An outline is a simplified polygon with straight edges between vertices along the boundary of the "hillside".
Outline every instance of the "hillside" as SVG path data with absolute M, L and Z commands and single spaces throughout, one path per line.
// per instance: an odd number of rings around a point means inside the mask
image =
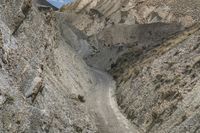
M 200 1 L 196 0 L 103 0 L 78 0 L 73 3 L 65 5 L 59 10 L 58 10 L 47 2 L 38 0 L 0 0 L 0 133 L 64 133 L 200 133 L 200 93 L 199 89 L 200 35 Z
M 84 102 L 79 97 L 84 96 L 89 89 L 94 85 L 94 81 L 88 67 L 81 58 L 77 57 L 75 52 L 65 40 L 70 38 L 63 38 L 59 29 L 57 20 L 55 20 L 55 14 L 50 11 L 43 13 L 39 12 L 29 1 L 20 0 L 7 2 L 3 0 L 0 5 L 6 5 L 0 8 L 1 54 L 0 87 L 0 132 L 5 133 L 24 132 L 28 133 L 53 132 L 66 132 L 70 133 L 75 132 L 93 132 L 96 130 L 94 122 L 87 112 Z M 74 32 L 68 32 L 68 35 L 74 35 Z M 72 29 L 66 25 L 67 29 Z

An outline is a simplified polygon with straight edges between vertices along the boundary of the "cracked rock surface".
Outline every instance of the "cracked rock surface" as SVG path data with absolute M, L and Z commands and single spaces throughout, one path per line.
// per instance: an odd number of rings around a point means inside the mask
M 70 22 L 76 27 L 91 37 L 91 42 L 97 50 L 99 45 L 108 48 L 103 48 L 89 58 L 89 64 L 94 64 L 98 67 L 108 70 L 113 76 L 117 83 L 117 88 L 116 95 L 118 103 L 122 111 L 132 123 L 140 128 L 141 132 L 156 133 L 196 133 L 200 132 L 199 86 L 199 73 L 198 69 L 199 57 L 199 30 L 200 28 L 198 23 L 200 19 L 198 15 L 200 11 L 199 6 L 200 2 L 197 0 L 135 0 L 87 0 L 83 1 L 78 1 L 74 4 L 64 6 L 61 11 L 65 12 Z M 163 33 L 158 33 L 165 31 L 162 26 L 158 24 L 163 22 L 166 23 L 174 23 L 182 25 L 184 27 L 175 26 L 175 29 L 168 25 L 167 30 L 168 35 L 162 37 Z M 117 48 L 117 55 L 113 50 Z M 156 24 L 154 29 L 152 23 Z M 145 30 L 139 28 L 141 25 Z M 76 10 L 76 13 L 70 11 Z M 73 13 L 77 16 L 73 17 Z M 146 24 L 148 28 L 144 28 Z M 140 33 L 137 33 L 137 28 Z M 157 30 L 156 25 L 159 26 Z M 108 50 L 106 53 L 104 49 Z M 106 58 L 111 57 L 110 60 Z M 141 39 L 139 36 L 141 33 Z M 96 60 L 100 58 L 102 60 Z M 121 54 L 118 58 L 119 53 Z
M 200 23 L 199 25 L 200 4 L 199 0 L 94 0 L 77 0 L 70 4 L 65 5 L 58 11 L 46 2 L 38 0 L 0 0 L 0 133 L 93 133 L 136 133 L 200 133 L 200 93 L 199 89 L 200 82 L 199 77 L 200 73 Z
M 50 132 L 65 132 L 69 133 L 84 132 L 96 132 L 96 127 L 91 117 L 87 112 L 86 107 L 78 98 L 78 95 L 84 96 L 88 89 L 93 86 L 94 82 L 90 75 L 88 68 L 81 58 L 75 56 L 76 54 L 65 40 L 58 29 L 59 29 L 58 24 L 52 11 L 47 11 L 44 13 L 38 11 L 36 7 L 32 5 L 31 1 L 27 0 L 14 0 L 10 1 L 4 0 L 0 0 L 0 67 L 0 133 L 23 132 L 29 133 Z M 72 32 L 68 32 L 69 35 L 74 33 Z

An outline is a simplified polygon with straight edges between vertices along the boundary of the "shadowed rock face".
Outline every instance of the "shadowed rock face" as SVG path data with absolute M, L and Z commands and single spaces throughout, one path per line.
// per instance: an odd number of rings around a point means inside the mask
M 118 59 L 122 57 L 125 53 L 126 56 L 130 52 L 130 56 L 134 54 L 142 54 L 149 50 L 154 48 L 158 46 L 167 38 L 171 35 L 172 35 L 184 29 L 181 25 L 175 24 L 156 23 L 152 24 L 147 24 L 143 25 L 138 24 L 132 25 L 114 25 L 110 27 L 103 30 L 103 31 L 96 35 L 90 37 L 91 43 L 95 49 L 99 50 L 90 55 L 85 59 L 87 63 L 91 66 L 95 66 L 97 68 L 107 70 L 111 70 L 112 66 L 116 64 Z M 127 58 L 127 60 L 131 60 L 133 58 Z
M 200 26 L 198 25 L 188 30 L 187 29 L 188 34 L 185 32 L 172 39 L 168 42 L 163 44 L 169 44 L 167 45 L 161 45 L 157 48 L 155 48 L 148 52 L 138 57 L 132 58 L 132 60 L 124 60 L 127 55 L 119 61 L 115 68 L 112 71 L 112 72 L 118 83 L 118 88 L 117 92 L 118 103 L 121 107 L 123 111 L 127 114 L 127 118 L 131 120 L 135 124 L 139 126 L 145 132 L 157 132 L 158 130 L 162 132 L 184 132 L 184 128 L 189 132 L 194 132 L 199 130 L 199 111 L 198 107 L 199 99 L 199 94 L 197 90 L 199 82 L 198 77 L 198 68 L 194 66 L 198 61 L 199 55 L 198 51 L 199 47 L 199 41 L 198 39 Z M 191 121 L 194 125 L 190 129 L 190 123 Z M 193 113 L 189 114 L 191 109 Z M 194 34 L 191 37 L 190 34 Z

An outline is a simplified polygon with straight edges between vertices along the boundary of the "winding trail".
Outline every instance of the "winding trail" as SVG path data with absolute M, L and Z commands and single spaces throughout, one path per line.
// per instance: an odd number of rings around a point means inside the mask
M 100 133 L 139 133 L 136 129 L 136 127 L 133 127 L 125 117 L 120 111 L 118 107 L 117 103 L 115 99 L 114 94 L 116 87 L 115 83 L 111 76 L 110 76 L 104 72 L 100 71 L 101 70 L 92 69 L 95 77 L 96 77 L 96 84 L 95 88 L 92 89 L 91 92 L 88 97 L 87 102 L 90 112 L 94 114 L 96 118 L 95 119 L 96 123 Z

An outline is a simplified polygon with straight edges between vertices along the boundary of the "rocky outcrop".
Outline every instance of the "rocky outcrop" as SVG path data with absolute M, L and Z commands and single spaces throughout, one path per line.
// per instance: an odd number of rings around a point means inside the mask
M 121 107 L 124 112 L 131 121 L 139 127 L 145 132 L 158 132 L 156 131 L 165 132 L 198 132 L 199 128 L 199 118 L 198 116 L 199 112 L 198 105 L 199 97 L 196 88 L 198 85 L 198 72 L 197 67 L 193 66 L 198 59 L 198 45 L 199 41 L 198 38 L 200 26 L 196 25 L 190 28 L 176 37 L 169 40 L 162 45 L 157 48 L 155 48 L 145 54 L 140 56 L 131 62 L 129 59 L 129 65 L 123 65 L 126 63 L 121 59 L 121 64 L 117 64 L 122 68 L 113 71 L 114 76 L 118 83 L 118 88 L 117 92 L 118 103 Z M 194 124 L 190 127 L 191 122 Z M 194 34 L 191 36 L 189 35 Z
M 68 18 L 72 23 L 73 25 L 88 35 L 93 35 L 100 32 L 105 28 L 112 26 L 114 24 L 125 24 L 129 25 L 134 24 L 143 24 L 161 22 L 170 23 L 174 22 L 179 23 L 187 27 L 191 25 L 199 20 L 199 16 L 197 15 L 200 11 L 199 6 L 194 6 L 199 4 L 198 0 L 193 1 L 189 1 L 173 0 L 165 1 L 167 0 L 78 0 L 75 2 L 62 7 L 61 11 L 67 13 Z
M 193 133 L 199 132 L 199 117 L 198 68 L 199 24 L 194 24 L 200 20 L 198 15 L 200 6 L 194 6 L 200 4 L 199 1 L 163 0 L 117 0 L 119 1 L 99 0 L 87 1 L 85 0 L 78 3 L 65 6 L 62 11 L 66 12 L 68 19 L 74 26 L 90 36 L 90 40 L 98 52 L 90 57 L 89 64 L 95 64 L 95 66 L 106 69 L 110 69 L 110 72 L 117 81 L 117 89 L 116 96 L 121 109 L 130 121 L 141 129 L 141 132 L 164 133 L 168 132 Z M 165 30 L 162 24 L 159 27 L 159 22 L 170 23 L 180 23 L 185 29 L 178 26 L 173 27 L 169 24 Z M 157 25 L 160 31 L 154 30 Z M 152 34 L 151 27 L 155 33 Z M 75 9 L 77 12 L 70 12 Z M 164 31 L 169 34 L 163 34 Z M 150 23 L 158 23 L 153 25 Z M 143 28 L 146 26 L 150 28 Z M 75 15 L 77 17 L 71 17 Z M 104 47 L 99 49 L 104 45 Z
M 0 74 L 0 132 L 6 133 L 15 132 L 74 132 L 95 132 L 96 128 L 91 116 L 88 115 L 85 103 L 78 97 L 84 97 L 87 91 L 95 84 L 87 65 L 83 61 L 76 53 L 70 45 L 74 44 L 66 42 L 59 29 L 58 23 L 56 19 L 56 14 L 50 10 L 42 13 L 38 11 L 36 7 L 32 5 L 31 1 L 27 0 L 16 0 L 12 1 L 2 0 L 0 3 L 0 60 L 1 67 Z M 74 32 L 67 32 L 70 36 Z M 66 30 L 70 30 L 70 27 L 66 27 Z
M 63 6 L 60 10 L 56 12 L 49 8 L 48 3 L 44 4 L 37 0 L 15 0 L 11 1 L 7 0 L 0 0 L 0 115 L 0 132 L 6 133 L 15 132 L 56 132 L 76 133 L 113 132 L 134 131 L 150 133 L 196 133 L 200 132 L 200 113 L 199 109 L 200 105 L 199 92 L 199 44 L 200 26 L 198 23 L 200 10 L 199 1 L 163 0 L 78 0 L 73 3 Z M 112 75 L 116 82 L 116 98 L 121 111 L 125 115 L 127 119 L 121 114 L 115 103 L 115 98 L 113 94 L 115 87 L 115 83 L 111 77 L 102 71 L 107 71 Z M 132 124 L 132 126 L 127 120 L 128 119 Z M 113 127 L 117 124 L 117 128 Z
M 160 45 L 164 40 L 166 38 L 184 29 L 185 28 L 180 25 L 176 24 L 156 23 L 152 23 L 154 24 L 144 24 L 125 25 L 117 24 L 103 30 L 99 33 L 90 37 L 90 45 L 91 43 L 94 49 L 95 47 L 96 53 L 95 51 L 85 59 L 87 63 L 88 64 L 95 67 L 100 69 L 109 70 L 113 68 L 116 64 L 118 59 L 121 58 L 125 57 L 127 61 L 127 62 L 133 59 L 134 58 L 134 54 L 143 54 L 150 49 Z M 133 58 L 124 56 L 125 55 L 126 55 L 133 56 L 131 57 Z

